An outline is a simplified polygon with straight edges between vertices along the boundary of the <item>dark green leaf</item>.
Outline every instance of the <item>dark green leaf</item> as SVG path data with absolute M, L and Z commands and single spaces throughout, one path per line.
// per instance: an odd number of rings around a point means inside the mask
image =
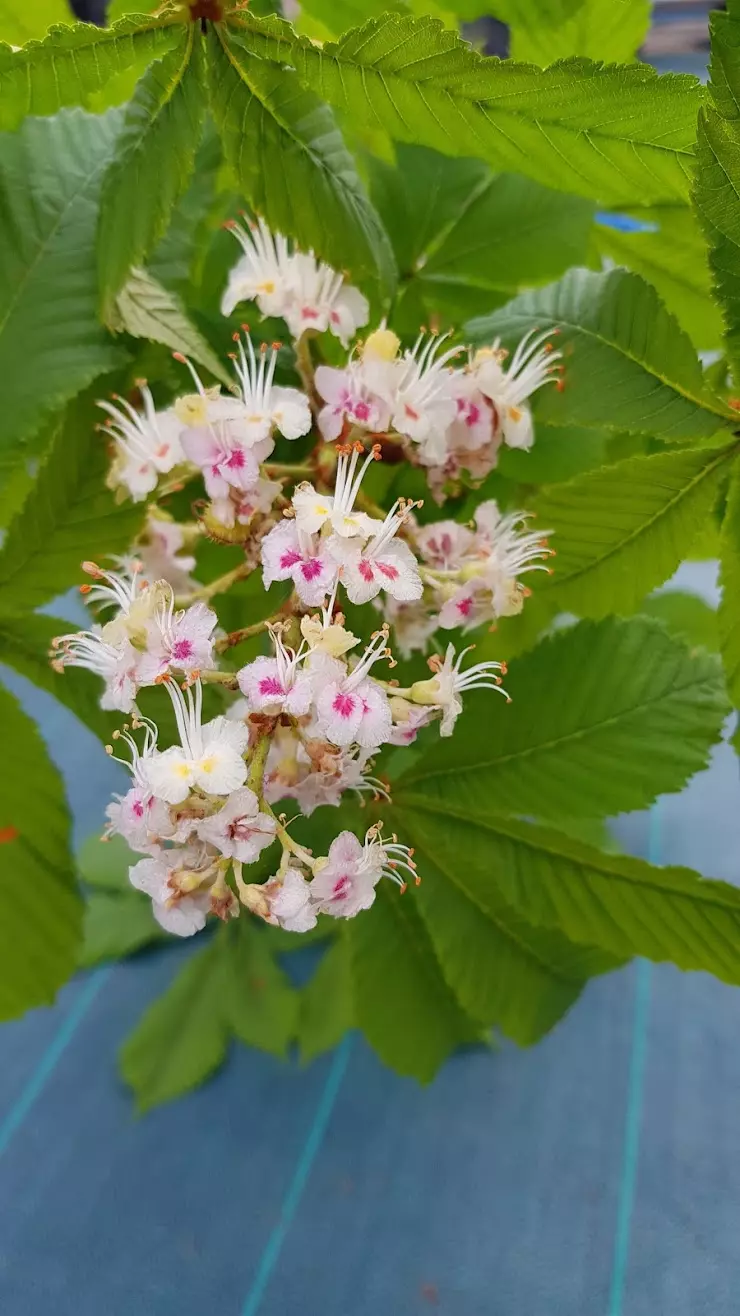
M 513 701 L 509 707 L 488 692 L 466 697 L 466 709 L 451 740 L 436 742 L 397 785 L 409 805 L 422 798 L 443 810 L 465 808 L 467 814 L 485 817 L 490 808 L 557 820 L 561 813 L 575 817 L 601 817 L 648 806 L 658 794 L 679 790 L 691 775 L 706 766 L 712 745 L 719 740 L 727 708 L 720 666 L 715 656 L 703 653 L 693 655 L 660 625 L 642 617 L 625 621 L 611 618 L 599 623 L 585 622 L 553 634 L 512 664 L 505 683 Z
M 300 1010 L 298 1024 L 298 1041 L 302 1063 L 307 1063 L 319 1055 L 334 1048 L 354 1022 L 349 938 L 341 935 L 325 953 L 313 977 L 300 993 Z
M 722 594 L 718 612 L 720 646 L 729 693 L 735 707 L 740 706 L 740 468 L 736 465 L 733 472 L 721 534 L 720 553 Z
M 44 415 L 62 404 L 101 373 L 126 359 L 97 322 L 97 293 L 93 248 L 101 177 L 111 157 L 121 119 L 117 110 L 95 118 L 75 109 L 46 120 L 28 119 L 16 134 L 0 136 L 0 376 L 3 380 L 3 404 L 0 414 L 0 450 L 39 427 Z
M 50 761 L 39 732 L 10 693 L 0 687 L 0 723 L 4 742 L 0 779 L 0 1018 L 5 1019 L 20 1015 L 32 1007 L 51 1003 L 58 988 L 73 974 L 76 965 L 81 928 L 81 902 L 75 886 L 74 869 L 69 848 L 69 820 L 61 777 Z
M 579 425 L 653 435 L 667 442 L 706 437 L 732 422 L 727 408 L 708 391 L 695 349 L 653 290 L 640 276 L 617 269 L 603 274 L 580 269 L 570 271 L 562 280 L 543 289 L 524 293 L 499 311 L 466 326 L 466 333 L 475 343 L 489 343 L 498 335 L 511 347 L 532 329 L 557 329 L 566 370 L 564 391 L 543 390 L 538 403 L 538 414 L 551 423 Z
M 178 44 L 148 68 L 127 106 L 114 157 L 103 180 L 97 240 L 98 271 L 103 318 L 110 320 L 116 297 L 134 266 L 140 266 L 166 229 L 174 205 L 189 181 L 201 132 L 205 105 L 202 41 L 194 23 L 182 29 Z
M 250 204 L 274 230 L 288 234 L 339 269 L 348 269 L 353 275 L 378 277 L 387 289 L 396 277 L 390 244 L 377 215 L 369 201 L 329 108 L 303 87 L 294 73 L 257 58 L 221 27 L 210 34 L 212 111 L 223 138 L 225 153 Z
M 246 916 L 242 916 L 236 926 L 229 930 L 227 992 L 224 1003 L 230 1024 L 237 1037 L 247 1045 L 256 1047 L 279 1057 L 285 1056 L 296 1031 L 298 1015 L 298 994 L 276 962 L 271 951 L 268 938 Z
M 121 724 L 121 714 L 104 712 L 100 707 L 101 682 L 93 673 L 80 669 L 70 675 L 57 672 L 50 666 L 50 652 L 52 639 L 68 631 L 70 623 L 44 614 L 5 615 L 0 612 L 0 661 L 6 663 L 17 672 L 54 696 L 103 741 L 109 741 L 112 731 Z
M 145 269 L 134 269 L 117 297 L 113 321 L 116 327 L 134 336 L 161 343 L 203 365 L 215 378 L 230 388 L 234 380 L 199 331 L 190 320 L 178 296 L 161 285 Z

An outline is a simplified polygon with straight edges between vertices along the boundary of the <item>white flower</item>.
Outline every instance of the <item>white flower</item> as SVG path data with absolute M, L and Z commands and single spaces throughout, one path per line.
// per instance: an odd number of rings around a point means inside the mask
M 139 663 L 139 679 L 142 684 L 152 684 L 173 670 L 181 671 L 189 675 L 213 665 L 213 632 L 218 620 L 215 612 L 200 600 L 188 608 L 176 612 L 174 608 L 174 594 L 170 591 L 169 596 L 162 601 L 157 612 L 146 628 L 146 650 Z
M 130 641 L 143 646 L 148 621 L 153 617 L 162 598 L 169 590 L 165 581 L 156 581 L 152 584 L 144 578 L 141 561 L 135 558 L 114 558 L 121 569 L 117 571 L 101 569 L 95 562 L 84 561 L 81 565 L 84 572 L 93 578 L 95 584 L 83 584 L 79 588 L 87 603 L 104 608 L 115 607 L 116 611 L 113 617 L 102 626 L 100 633 L 107 643 L 115 647 Z
M 383 610 L 386 621 L 392 625 L 398 650 L 402 658 L 407 659 L 416 651 L 426 652 L 429 640 L 438 627 L 438 616 L 436 611 L 423 600 L 413 603 L 397 603 L 391 596 L 384 600 Z
M 280 234 L 273 236 L 263 219 L 246 227 L 230 220 L 225 226 L 235 235 L 245 254 L 231 272 L 221 303 L 222 314 L 229 317 L 240 301 L 255 301 L 262 315 L 268 317 L 283 317 L 293 295 L 292 258 L 287 240 Z
M 222 808 L 216 813 L 205 818 L 197 824 L 195 829 L 200 839 L 214 846 L 225 856 L 247 864 L 255 862 L 262 850 L 275 840 L 276 820 L 270 815 L 260 811 L 259 799 L 249 787 L 242 787 L 231 794 Z
M 311 902 L 311 887 L 298 867 L 288 867 L 282 878 L 278 878 L 266 884 L 262 889 L 269 904 L 268 922 L 278 925 L 287 931 L 301 933 L 311 930 L 317 924 L 317 913 Z
M 180 936 L 190 936 L 203 929 L 211 904 L 209 891 L 199 891 L 196 885 L 192 895 L 181 894 L 176 879 L 179 871 L 185 873 L 197 883 L 201 869 L 204 879 L 212 861 L 194 848 L 161 851 L 157 856 L 141 860 L 129 869 L 129 880 L 135 888 L 144 892 L 151 897 L 154 917 L 165 930 Z
M 237 341 L 239 353 L 235 365 L 245 417 L 245 423 L 257 440 L 267 438 L 275 428 L 287 439 L 294 440 L 309 432 L 313 421 L 307 396 L 296 388 L 275 386 L 273 382 L 278 356 L 279 344 L 273 344 L 269 350 L 266 343 L 261 343 L 258 362 L 251 339 L 247 333 L 246 337 L 247 353 L 240 336 Z
M 123 485 L 135 501 L 140 501 L 153 491 L 161 474 L 169 472 L 178 463 L 184 460 L 180 439 L 182 424 L 172 408 L 157 413 L 149 387 L 143 382 L 138 385 L 145 411 L 139 413 L 123 398 L 114 395 L 114 403 L 102 400 L 97 403 L 110 416 L 103 428 L 115 440 L 115 457 L 109 481 L 113 487 Z
M 324 657 L 321 666 L 317 668 L 317 691 L 316 703 L 317 729 L 332 743 L 340 747 L 356 743 L 364 748 L 373 749 L 386 741 L 392 730 L 392 718 L 385 691 L 368 673 L 375 662 L 390 655 L 387 645 L 388 628 L 384 627 L 373 636 L 365 653 L 348 676 L 343 674 L 343 665 L 336 660 Z M 312 655 L 312 664 L 317 659 Z
M 462 660 L 471 649 L 464 649 L 455 660 L 455 647 L 451 643 L 447 648 L 444 660 L 436 655 L 429 660 L 429 666 L 435 674 L 432 678 L 414 683 L 411 688 L 410 697 L 414 703 L 440 710 L 442 714 L 440 729 L 440 735 L 444 737 L 450 736 L 463 706 L 461 695 L 470 689 L 493 689 L 509 698 L 501 687 L 501 678 L 498 673 L 506 674 L 506 665 L 493 661 L 481 662 L 462 673 L 461 668 Z
M 412 850 L 398 843 L 394 836 L 389 842 L 382 839 L 379 824 L 368 830 L 363 845 L 352 833 L 344 831 L 333 841 L 326 859 L 314 861 L 314 877 L 310 885 L 311 901 L 315 909 L 330 916 L 348 918 L 371 906 L 375 898 L 375 889 L 381 877 L 386 876 L 404 889 L 406 884 L 396 870 L 403 869 L 418 881 Z
M 415 535 L 416 542 L 426 563 L 433 567 L 446 571 L 457 570 L 467 561 L 476 544 L 475 534 L 467 527 L 450 520 L 444 520 L 417 527 Z
M 348 447 L 340 450 L 336 470 L 334 495 L 319 494 L 309 482 L 303 482 L 297 486 L 292 498 L 296 524 L 302 531 L 313 534 L 328 523 L 336 535 L 348 538 L 356 536 L 366 537 L 378 530 L 384 523 L 364 513 L 355 511 L 355 503 L 365 474 L 369 466 L 380 457 L 380 445 L 374 445 L 366 456 L 362 445 L 359 441 Z M 362 454 L 365 458 L 358 472 L 358 460 Z
M 328 441 L 339 439 L 346 423 L 374 433 L 386 431 L 390 423 L 391 408 L 387 399 L 371 391 L 365 377 L 367 372 L 362 361 L 353 361 L 343 370 L 323 365 L 318 367 L 315 373 L 316 390 L 325 403 L 318 417 L 318 424 L 323 438 Z
M 477 387 L 492 402 L 504 441 L 510 448 L 530 449 L 534 441 L 534 431 L 531 413 L 525 400 L 546 383 L 556 381 L 560 368 L 555 365 L 561 358 L 561 353 L 554 351 L 549 339 L 554 331 L 539 332 L 533 329 L 519 343 L 507 368 L 502 367 L 508 353 L 500 347 L 500 340 L 496 339 L 490 349 L 481 349 L 473 358 L 471 373 Z
M 407 543 L 396 538 L 397 532 L 413 508 L 398 499 L 377 530 L 362 548 L 355 540 L 332 535 L 326 546 L 342 567 L 341 578 L 351 602 L 359 605 L 374 599 L 382 588 L 398 602 L 412 602 L 421 598 L 423 587 L 415 557 Z
M 113 733 L 114 742 L 123 741 L 128 747 L 131 757 L 125 758 L 115 755 L 113 745 L 106 745 L 106 752 L 129 771 L 133 780 L 132 788 L 123 796 L 116 795 L 106 809 L 108 821 L 105 836 L 120 834 L 132 850 L 144 853 L 156 854 L 161 839 L 171 837 L 174 831 L 167 806 L 161 801 L 155 800 L 148 785 L 147 767 L 156 750 L 158 732 L 153 722 L 137 715 L 133 721 L 133 731 L 144 727 L 143 745 L 141 750 L 127 726 Z
M 460 349 L 449 348 L 440 353 L 440 347 L 445 340 L 430 336 L 425 343 L 422 333 L 411 351 L 405 352 L 395 388 L 392 423 L 395 430 L 419 445 L 421 462 L 434 466 L 444 462 L 447 450 L 447 431 L 457 415 L 457 403 L 455 395 L 455 375 L 449 364 Z
M 338 569 L 336 562 L 317 538 L 301 530 L 293 520 L 286 520 L 273 528 L 261 542 L 261 558 L 263 566 L 263 583 L 267 590 L 274 581 L 292 579 L 300 599 L 306 606 L 317 606 L 331 590 L 337 579 Z
M 192 592 L 197 583 L 190 574 L 196 566 L 196 558 L 189 554 L 182 555 L 181 550 L 185 547 L 186 537 L 182 526 L 157 509 L 150 509 L 146 523 L 143 538 L 139 543 L 138 553 L 143 573 L 151 580 L 165 580 L 178 595 Z
M 185 800 L 194 786 L 211 795 L 226 795 L 242 786 L 248 772 L 242 756 L 248 741 L 248 728 L 242 723 L 220 716 L 202 726 L 202 687 L 199 680 L 183 694 L 175 682 L 169 679 L 164 683 L 173 705 L 181 743 L 153 756 L 147 767 L 148 783 L 153 794 L 168 803 L 175 804 Z
M 284 711 L 294 716 L 302 716 L 308 712 L 312 701 L 312 681 L 310 675 L 301 669 L 301 663 L 306 651 L 304 644 L 297 652 L 283 645 L 279 626 L 267 626 L 275 648 L 275 658 L 259 657 L 236 673 L 240 688 L 247 698 L 250 710 L 270 714 Z
M 114 710 L 128 713 L 132 710 L 138 687 L 138 664 L 141 656 L 126 639 L 115 645 L 104 640 L 102 629 L 98 627 L 87 631 L 81 631 L 57 637 L 53 640 L 52 647 L 51 666 L 60 673 L 68 666 L 80 667 L 92 671 L 103 679 L 105 688 L 100 700 L 101 707 L 106 710 Z

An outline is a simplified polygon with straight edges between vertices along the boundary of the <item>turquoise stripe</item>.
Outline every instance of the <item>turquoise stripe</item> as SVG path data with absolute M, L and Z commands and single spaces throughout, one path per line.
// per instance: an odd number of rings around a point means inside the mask
M 45 1051 L 19 1096 L 0 1125 L 0 1157 L 6 1151 L 13 1137 L 23 1123 L 32 1107 L 40 1095 L 77 1030 L 110 973 L 112 966 L 106 966 L 90 974 L 50 1044 Z
M 649 961 L 639 960 L 636 965 L 635 997 L 621 1173 L 608 1312 L 610 1316 L 622 1316 L 639 1158 L 644 1082 L 647 1052 L 652 969 Z M 661 829 L 660 806 L 657 802 L 650 812 L 647 857 L 651 863 L 660 863 L 661 847 Z
M 331 1066 L 319 1100 L 311 1126 L 283 1200 L 278 1221 L 268 1240 L 259 1262 L 255 1278 L 243 1305 L 241 1316 L 256 1316 L 277 1262 L 288 1231 L 294 1218 L 314 1162 L 323 1141 L 337 1096 L 347 1068 L 353 1038 L 348 1034 L 335 1052 Z

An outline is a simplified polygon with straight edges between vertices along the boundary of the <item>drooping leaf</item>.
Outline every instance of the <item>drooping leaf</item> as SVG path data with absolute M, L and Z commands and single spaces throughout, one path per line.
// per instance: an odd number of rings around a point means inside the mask
M 117 297 L 112 322 L 112 326 L 133 336 L 160 343 L 191 358 L 206 368 L 215 378 L 230 388 L 234 380 L 201 333 L 190 320 L 178 295 L 163 287 L 147 270 L 134 268 Z
M 147 261 L 147 272 L 169 290 L 181 296 L 188 294 L 192 297 L 193 285 L 199 278 L 205 261 L 207 244 L 210 237 L 209 220 L 216 203 L 216 190 L 219 172 L 223 164 L 223 155 L 220 141 L 210 120 L 206 124 L 203 138 L 196 153 L 193 176 L 188 187 L 173 209 L 167 230 Z
M 440 809 L 463 807 L 483 817 L 490 808 L 557 820 L 561 813 L 575 817 L 603 817 L 649 805 L 659 793 L 679 790 L 691 775 L 706 766 L 711 746 L 719 740 L 727 707 L 719 661 L 713 654 L 693 654 L 660 625 L 642 617 L 627 621 L 610 618 L 599 623 L 585 622 L 553 634 L 513 662 L 505 681 L 513 703 L 491 706 L 492 694 L 471 694 L 451 740 L 435 742 L 398 783 L 404 799 L 436 801 Z
M 154 1106 L 172 1099 L 199 1085 L 223 1063 L 227 1053 L 229 1032 L 224 1005 L 225 994 L 230 988 L 224 932 L 220 933 L 193 954 L 178 972 L 166 992 L 149 1006 L 136 1027 L 123 1044 L 119 1055 L 121 1074 L 134 1091 L 138 1110 L 142 1113 Z
M 401 806 L 393 814 L 393 825 L 406 844 L 412 844 L 422 882 L 411 897 L 422 915 L 446 980 L 466 1010 L 521 1044 L 533 1044 L 573 1005 L 589 976 L 617 967 L 618 961 L 602 951 L 573 944 L 558 929 L 533 927 L 502 897 L 487 840 L 476 827 L 465 828 L 448 817 L 444 809 L 435 817 Z M 452 862 L 449 847 L 439 845 L 439 834 L 451 827 L 460 846 Z
M 348 270 L 355 276 L 378 277 L 384 288 L 391 288 L 396 273 L 389 241 L 361 182 L 330 110 L 312 91 L 305 90 L 294 73 L 256 57 L 237 39 L 219 27 L 209 34 L 212 111 L 223 140 L 225 153 L 249 202 L 274 230 L 293 236 L 301 246 L 328 260 L 335 268 Z
M 500 897 L 531 925 L 556 930 L 576 944 L 601 947 L 605 953 L 621 958 L 639 954 L 655 961 L 671 961 L 683 969 L 703 969 L 730 983 L 740 983 L 740 890 L 721 881 L 708 880 L 687 868 L 659 868 L 627 855 L 602 852 L 575 838 L 520 820 L 480 811 L 461 796 L 441 809 L 438 800 L 398 800 L 398 814 L 406 816 L 418 834 L 429 828 L 437 864 L 449 872 L 465 866 L 460 859 L 470 849 L 487 854 L 491 884 L 496 886 Z
M 95 117 L 73 109 L 46 120 L 28 119 L 16 134 L 0 136 L 0 375 L 3 381 L 3 405 L 0 411 L 0 449 L 6 448 L 39 426 L 46 413 L 60 406 L 98 375 L 126 358 L 97 322 L 97 294 L 93 247 L 101 178 L 113 151 L 120 120 L 118 111 Z
M 256 1047 L 283 1058 L 296 1032 L 299 996 L 272 954 L 267 936 L 243 916 L 233 929 L 229 929 L 227 977 L 228 986 L 225 1005 L 231 1026 L 236 1036 L 247 1045 Z
M 671 589 L 651 595 L 640 605 L 640 612 L 661 621 L 671 633 L 682 638 L 691 646 L 703 647 L 714 653 L 719 651 L 718 611 L 697 595 Z
M 467 324 L 465 334 L 476 343 L 488 343 L 498 335 L 511 347 L 532 329 L 557 329 L 566 372 L 564 390 L 544 389 L 538 400 L 538 414 L 551 423 L 583 425 L 655 436 L 666 442 L 707 437 L 731 422 L 728 408 L 708 390 L 695 349 L 649 285 L 637 275 L 621 270 L 600 273 L 578 269 L 569 271 L 562 280 L 543 289 L 526 292 L 490 316 Z
M 172 208 L 184 190 L 192 173 L 205 110 L 204 58 L 200 34 L 192 22 L 183 29 L 176 45 L 147 69 L 128 104 L 113 159 L 106 172 L 101 191 L 101 210 L 97 236 L 97 257 L 101 304 L 105 320 L 110 318 L 115 298 L 126 282 L 131 269 L 141 265 L 167 227 Z
M 564 610 L 595 617 L 634 610 L 649 591 L 666 581 L 690 553 L 712 512 L 722 479 L 726 477 L 737 454 L 737 444 L 726 444 L 720 448 L 687 449 L 631 458 L 615 465 L 592 471 L 543 492 L 536 505 L 541 524 L 554 531 L 552 542 L 557 552 L 548 591 Z
M 140 14 L 104 29 L 85 23 L 53 27 L 43 39 L 30 41 L 18 51 L 0 43 L 0 130 L 15 129 L 24 117 L 54 115 L 60 108 L 85 103 L 90 95 L 102 89 L 112 77 L 144 59 L 161 57 L 178 38 L 179 28 L 172 25 L 172 15 L 153 16 L 143 19 Z
M 51 1003 L 58 988 L 71 976 L 76 966 L 83 908 L 74 881 L 74 868 L 69 847 L 70 824 L 61 777 L 50 761 L 38 730 L 9 692 L 0 687 L 0 722 L 2 726 L 3 746 L 0 777 L 0 1019 L 14 1018 L 32 1007 Z
M 396 167 L 372 157 L 368 158 L 372 195 L 391 238 L 402 275 L 401 294 L 394 309 L 393 326 L 412 332 L 435 316 L 452 325 L 502 304 L 522 286 L 544 283 L 563 274 L 568 267 L 586 261 L 593 213 L 591 202 L 551 190 L 518 175 L 495 175 L 481 162 L 453 159 L 426 148 L 398 145 Z
M 69 623 L 45 614 L 24 613 L 18 616 L 6 615 L 0 611 L 0 660 L 14 670 L 54 696 L 103 741 L 108 741 L 113 730 L 120 726 L 121 714 L 106 712 L 100 708 L 101 681 L 92 673 L 78 668 L 71 674 L 61 674 L 50 666 L 50 652 L 53 639 L 69 630 Z
M 461 1044 L 479 1039 L 483 1029 L 466 1016 L 445 981 L 427 933 L 412 900 L 403 899 L 387 882 L 380 882 L 373 908 L 350 922 L 348 933 L 350 943 L 355 1019 L 382 1060 L 398 1072 L 428 1083 L 446 1058 Z
M 96 891 L 89 895 L 85 903 L 83 939 L 79 962 L 82 967 L 91 967 L 104 961 L 121 959 L 145 947 L 169 939 L 167 935 L 154 919 L 150 899 L 131 888 L 130 892 L 119 894 L 103 891 Z
M 278 19 L 259 20 L 245 11 L 237 19 L 245 40 L 257 56 L 294 66 L 302 82 L 352 118 L 377 124 L 395 139 L 430 146 L 448 154 L 480 157 L 498 168 L 523 173 L 544 184 L 611 203 L 655 203 L 687 196 L 699 93 L 697 84 L 679 74 L 659 77 L 647 65 L 605 66 L 582 59 L 560 62 L 544 72 L 530 66 L 483 57 L 435 19 L 386 14 L 346 33 L 339 42 L 316 46 Z
M 0 551 L 0 612 L 15 614 L 42 605 L 80 580 L 80 562 L 126 551 L 140 529 L 143 513 L 141 506 L 130 503 L 116 504 L 112 494 L 103 485 L 109 462 L 105 440 L 96 430 L 100 414 L 91 395 L 85 395 L 71 403 L 60 420 L 54 440 L 41 466 L 34 487 L 8 530 Z
M 731 480 L 725 515 L 722 526 L 720 544 L 720 580 L 722 591 L 718 612 L 720 647 L 729 693 L 735 706 L 740 706 L 740 469 L 736 466 Z
M 641 222 L 641 228 L 631 231 L 600 223 L 594 230 L 594 241 L 601 254 L 641 275 L 654 286 L 668 309 L 700 351 L 719 347 L 722 329 L 721 315 L 712 297 L 706 243 L 692 210 L 685 205 L 632 211 L 632 215 Z
M 354 1022 L 349 939 L 340 935 L 323 956 L 309 983 L 300 991 L 300 1007 L 298 1021 L 298 1042 L 301 1061 L 306 1064 L 319 1055 L 334 1048 Z
M 524 5 L 517 0 L 494 0 L 492 10 L 510 26 L 510 55 L 514 60 L 529 61 L 545 67 L 557 60 L 571 56 L 584 56 L 609 62 L 625 62 L 634 58 L 649 29 L 651 17 L 650 0 L 585 0 L 571 0 L 567 3 L 554 3 L 550 0 L 529 0 Z

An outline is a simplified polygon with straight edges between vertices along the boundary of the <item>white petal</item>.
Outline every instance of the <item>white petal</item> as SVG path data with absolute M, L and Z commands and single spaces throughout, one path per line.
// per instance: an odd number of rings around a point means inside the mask
M 161 753 L 154 753 L 146 765 L 145 773 L 147 782 L 153 795 L 167 803 L 174 804 L 184 801 L 189 794 L 194 781 L 194 765 L 180 746 L 174 746 Z

